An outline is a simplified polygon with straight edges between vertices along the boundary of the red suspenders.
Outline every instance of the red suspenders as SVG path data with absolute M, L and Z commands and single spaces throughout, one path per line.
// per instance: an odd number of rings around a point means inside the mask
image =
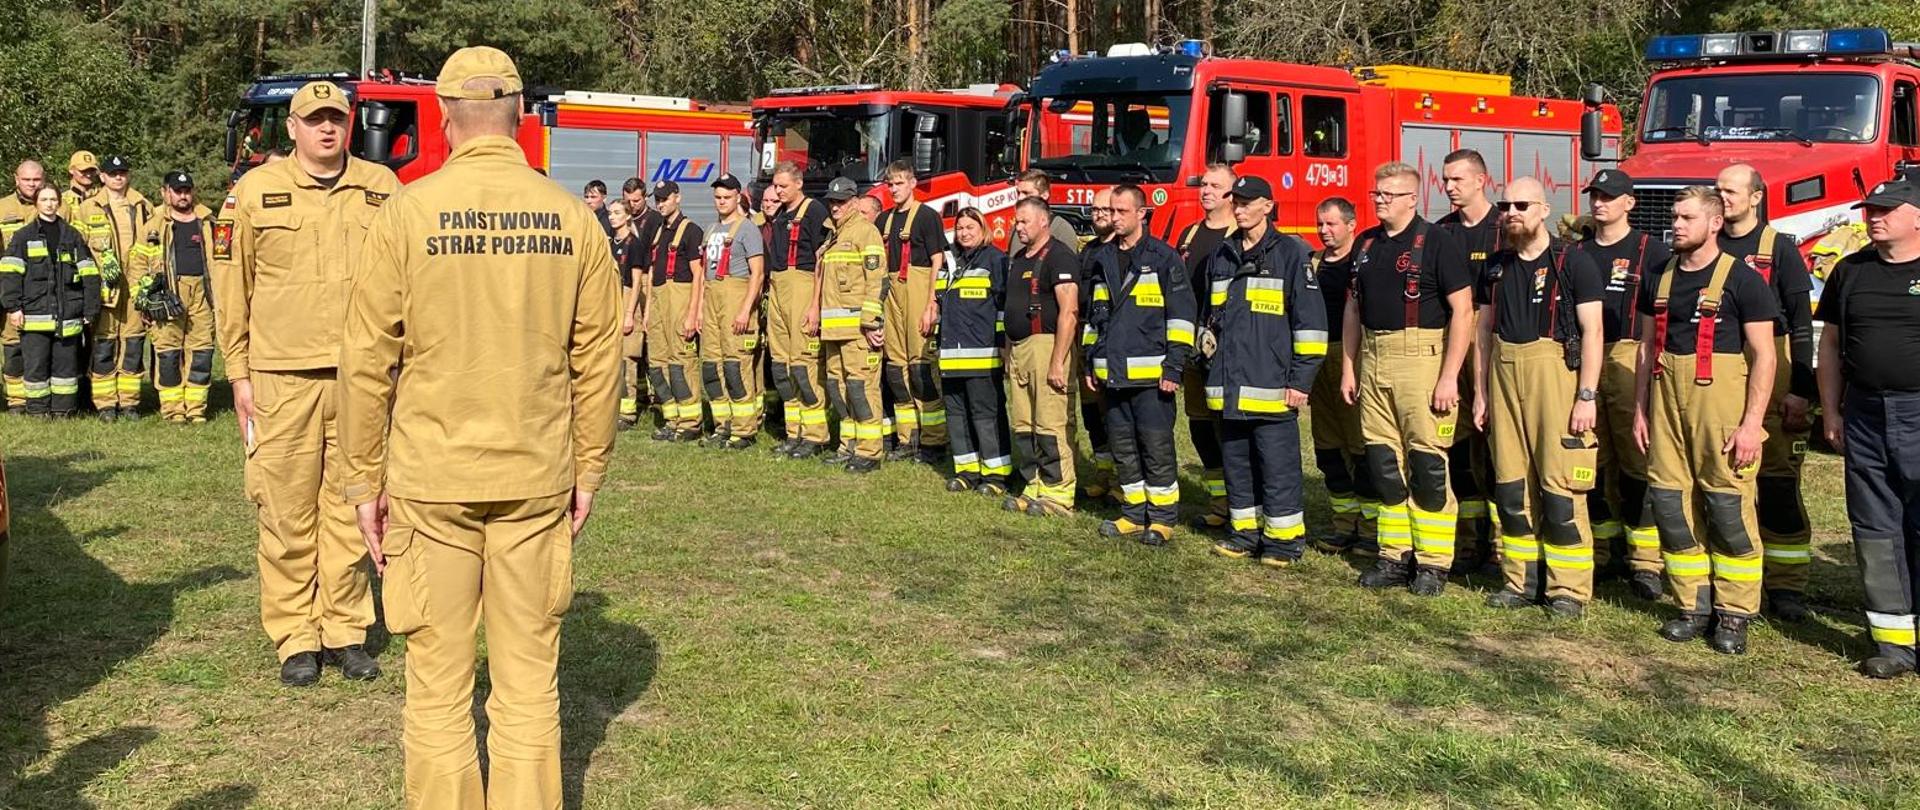
M 897 282 L 904 283 L 907 279 L 910 266 L 911 250 L 911 227 L 920 208 L 919 204 L 913 204 L 904 215 L 897 206 L 893 214 L 903 220 L 895 238 L 899 248 L 899 263 L 897 277 Z
M 1707 286 L 1701 290 L 1697 307 L 1700 317 L 1697 328 L 1695 352 L 1695 384 L 1708 386 L 1713 380 L 1713 352 L 1722 294 L 1732 266 L 1733 257 L 1723 253 L 1717 260 Z M 1674 273 L 1678 272 L 1679 258 L 1675 257 L 1669 261 L 1654 299 L 1655 352 L 1665 351 L 1670 316 L 1668 302 Z M 1656 378 L 1662 375 L 1661 369 L 1657 363 L 1652 372 Z
M 1041 334 L 1043 330 L 1041 316 L 1042 307 L 1039 298 L 1038 278 L 1044 267 L 1044 263 L 1051 247 L 1050 239 L 1035 258 L 1033 267 L 1029 274 L 1029 296 L 1030 334 Z M 904 278 L 904 263 L 901 277 Z
M 791 217 L 788 227 L 788 248 L 785 268 L 790 269 L 797 268 L 798 244 L 800 229 L 807 207 L 811 200 L 803 197 L 802 203 L 796 208 Z
M 1409 253 L 1409 269 L 1403 273 L 1405 281 L 1405 329 L 1418 329 L 1420 321 L 1420 288 L 1421 260 L 1426 232 L 1425 223 L 1418 223 Z
M 719 265 L 715 272 L 715 280 L 726 280 L 730 274 L 730 268 L 731 250 L 735 239 L 740 228 L 745 221 L 744 217 L 731 227 L 724 238 L 723 245 L 719 260 Z

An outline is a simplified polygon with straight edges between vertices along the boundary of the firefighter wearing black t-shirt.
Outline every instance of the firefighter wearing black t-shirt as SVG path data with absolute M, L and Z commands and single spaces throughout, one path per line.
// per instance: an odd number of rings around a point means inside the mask
M 1169 543 L 1180 504 L 1174 433 L 1176 406 L 1174 396 L 1195 342 L 1195 301 L 1182 259 L 1169 245 L 1145 233 L 1146 196 L 1138 186 L 1122 183 L 1111 195 L 1113 239 L 1095 247 L 1089 261 L 1092 305 L 1086 319 L 1096 340 L 1087 350 L 1086 388 L 1102 392 L 1105 404 L 1104 418 L 1121 496 L 1121 517 L 1101 525 L 1102 536 L 1135 538 L 1149 546 Z
M 694 441 L 701 438 L 702 408 L 698 384 L 699 376 L 698 337 L 701 326 L 700 306 L 706 271 L 701 255 L 705 239 L 704 232 L 680 211 L 680 189 L 674 181 L 655 182 L 652 195 L 663 219 L 650 245 L 651 291 L 645 297 L 642 321 L 646 334 L 649 382 L 661 406 L 665 423 L 652 437 L 662 441 Z
M 1228 527 L 1230 520 L 1218 426 L 1218 414 L 1208 408 L 1205 397 L 1206 359 L 1196 353 L 1183 378 L 1183 404 L 1192 441 L 1203 468 L 1203 481 L 1209 495 L 1209 510 L 1193 522 L 1195 528 L 1204 531 L 1216 531 Z M 1206 279 L 1210 260 L 1224 241 L 1237 233 L 1229 194 L 1236 180 L 1233 170 L 1227 164 L 1210 164 L 1201 179 L 1199 199 L 1205 218 L 1187 227 L 1173 244 L 1184 259 L 1190 279 Z M 1204 285 L 1195 284 L 1198 322 L 1206 323 L 1210 304 Z
M 1017 202 L 1015 221 L 1030 247 L 1011 258 L 1003 314 L 1010 361 L 1008 373 L 1009 413 L 1017 460 L 1026 488 L 1021 496 L 1010 496 L 1002 502 L 1005 509 L 1040 517 L 1071 514 L 1076 493 L 1071 430 L 1074 392 L 1081 382 L 1074 363 L 1079 301 L 1079 266 L 1068 246 L 1050 236 L 1051 212 L 1045 201 L 1033 196 Z
M 1871 247 L 1843 259 L 1833 268 L 1822 296 L 1819 316 L 1826 326 L 1821 335 L 1818 369 L 1826 439 L 1844 454 L 1848 511 L 1863 587 L 1866 615 L 1876 654 L 1861 663 L 1861 671 L 1873 678 L 1894 678 L 1916 667 L 1916 606 L 1920 604 L 1920 579 L 1912 567 L 1920 557 L 1920 366 L 1913 362 L 1920 353 L 1920 182 L 1898 179 L 1876 186 L 1861 204 Z
M 813 277 L 820 247 L 825 244 L 829 217 L 826 206 L 803 195 L 801 171 L 792 163 L 781 163 L 774 170 L 772 187 L 782 203 L 769 221 L 767 253 L 770 292 L 767 297 L 766 315 L 772 383 L 783 404 L 785 440 L 774 447 L 774 454 L 801 460 L 819 453 L 829 442 L 826 401 L 821 388 L 820 340 L 805 334 L 801 329 L 812 300 Z
M 897 445 L 890 458 L 941 464 L 947 459 L 946 418 L 937 376 L 937 314 L 934 302 L 934 279 L 942 270 L 948 245 L 940 212 L 919 203 L 913 196 L 916 179 L 912 166 L 902 160 L 887 167 L 886 183 L 893 205 L 876 224 L 886 240 L 888 271 L 895 274 L 885 306 L 885 384 L 892 395 Z
M 1468 419 L 1461 419 L 1449 453 L 1451 486 L 1458 502 L 1457 528 L 1459 544 L 1451 570 L 1464 575 L 1492 565 L 1500 550 L 1492 541 L 1492 520 L 1487 495 L 1490 479 L 1490 460 L 1486 435 Z M 1442 164 L 1443 185 L 1453 210 L 1436 221 L 1437 225 L 1451 229 L 1467 256 L 1468 269 L 1474 279 L 1483 277 L 1489 258 L 1504 247 L 1504 234 L 1487 192 L 1491 179 L 1483 156 L 1475 149 L 1459 149 L 1447 155 Z M 1463 414 L 1472 414 L 1476 373 L 1481 363 L 1471 357 L 1463 367 L 1460 382 Z
M 638 422 L 643 389 L 645 332 L 639 326 L 638 306 L 643 285 L 635 284 L 636 276 L 644 274 L 647 268 L 647 243 L 642 242 L 635 232 L 634 212 L 631 204 L 623 198 L 607 201 L 603 208 L 609 225 L 613 230 L 610 245 L 621 283 L 621 396 L 619 402 L 618 430 L 629 430 Z
M 1258 176 L 1239 177 L 1230 195 L 1240 235 L 1221 245 L 1209 267 L 1210 330 L 1217 348 L 1209 365 L 1206 394 L 1210 408 L 1221 413 L 1223 452 L 1231 514 L 1231 535 L 1213 547 L 1216 553 L 1233 558 L 1257 557 L 1264 566 L 1287 567 L 1304 553 L 1305 524 L 1298 416 L 1328 345 L 1326 319 L 1304 242 L 1295 237 L 1279 234 L 1271 225 L 1274 206 L 1270 184 Z
M 1604 278 L 1588 256 L 1551 237 L 1546 224 L 1551 213 L 1542 184 L 1530 177 L 1513 179 L 1498 206 L 1506 248 L 1491 255 L 1475 292 L 1480 309 L 1476 358 L 1480 361 L 1474 416 L 1490 440 L 1494 475 L 1493 495 L 1500 526 L 1504 588 L 1489 595 L 1490 607 L 1515 608 L 1544 603 L 1556 618 L 1579 618 L 1593 595 L 1594 541 L 1585 495 L 1597 479 L 1597 391 L 1603 347 L 1601 315 Z
M 1410 591 L 1426 597 L 1442 593 L 1453 558 L 1458 508 L 1449 484 L 1447 451 L 1453 440 L 1459 413 L 1459 375 L 1472 339 L 1472 282 L 1465 255 L 1449 229 L 1432 226 L 1415 214 L 1420 173 L 1409 164 L 1394 162 L 1377 168 L 1371 198 L 1381 224 L 1361 234 L 1356 252 L 1355 291 L 1344 316 L 1342 398 L 1360 405 L 1369 468 L 1383 501 L 1378 520 L 1380 559 L 1359 581 L 1365 587 L 1394 587 L 1412 580 Z
M 1658 533 L 1645 503 L 1647 458 L 1634 440 L 1635 376 L 1641 344 L 1640 322 L 1633 309 L 1640 291 L 1656 270 L 1665 266 L 1672 253 L 1665 243 L 1630 226 L 1628 216 L 1635 204 L 1632 177 L 1616 168 L 1598 171 L 1584 190 L 1588 194 L 1593 235 L 1572 248 L 1589 256 L 1606 281 L 1602 321 L 1606 347 L 1599 381 L 1598 468 L 1600 472 L 1587 499 L 1593 526 L 1597 572 L 1631 571 L 1630 589 L 1640 599 L 1657 600 L 1664 590 Z
M 1673 207 L 1674 258 L 1643 286 L 1637 305 L 1645 341 L 1638 367 L 1635 437 L 1649 455 L 1649 499 L 1659 531 L 1668 585 L 1683 615 L 1662 625 L 1660 635 L 1673 642 L 1689 642 L 1713 629 L 1710 645 L 1721 653 L 1742 654 L 1746 649 L 1748 624 L 1760 608 L 1763 558 L 1755 511 L 1756 476 L 1765 434 L 1762 424 L 1771 396 L 1775 361 L 1773 322 L 1778 313 L 1775 298 L 1760 275 L 1720 249 L 1715 238 L 1722 224 L 1720 197 L 1710 187 L 1696 186 L 1683 190 Z
M 1351 201 L 1335 196 L 1318 204 L 1315 227 L 1324 249 L 1314 253 L 1309 264 L 1321 293 L 1332 343 L 1315 376 L 1309 395 L 1310 424 L 1317 465 L 1327 488 L 1332 516 L 1331 533 L 1316 537 L 1314 546 L 1326 553 L 1353 552 L 1370 558 L 1378 555 L 1375 525 L 1381 501 L 1365 462 L 1365 442 L 1361 431 L 1359 408 L 1341 398 L 1342 342 L 1346 304 L 1352 285 L 1356 211 Z
M 1811 300 L 1812 278 L 1794 239 L 1779 233 L 1762 219 L 1759 207 L 1764 198 L 1765 184 L 1756 168 L 1737 163 L 1720 172 L 1715 186 L 1725 208 L 1725 225 L 1719 236 L 1719 248 L 1756 270 L 1774 292 L 1781 316 L 1775 325 L 1777 369 L 1764 428 L 1768 435 L 1758 474 L 1758 518 L 1765 551 L 1765 599 L 1768 611 L 1784 621 L 1799 622 L 1808 615 L 1803 599 L 1811 557 L 1811 529 L 1801 492 L 1800 477 L 1812 425 L 1811 406 L 1818 393 L 1813 364 Z

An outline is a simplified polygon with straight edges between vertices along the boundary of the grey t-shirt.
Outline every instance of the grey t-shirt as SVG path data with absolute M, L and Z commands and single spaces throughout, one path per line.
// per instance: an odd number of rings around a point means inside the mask
M 764 246 L 761 231 L 751 220 L 742 217 L 737 226 L 717 222 L 708 229 L 704 257 L 708 280 L 716 280 L 720 266 L 720 261 L 731 233 L 733 242 L 728 261 L 728 277 L 746 279 L 750 277 L 749 258 L 764 255 Z

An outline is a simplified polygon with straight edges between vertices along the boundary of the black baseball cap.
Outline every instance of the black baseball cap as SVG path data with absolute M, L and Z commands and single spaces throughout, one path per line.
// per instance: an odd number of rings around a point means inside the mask
M 859 194 L 858 186 L 850 179 L 843 176 L 834 178 L 830 183 L 824 195 L 827 200 L 835 202 L 842 202 L 853 198 Z
M 680 187 L 676 182 L 669 180 L 655 182 L 652 188 L 651 195 L 656 200 L 665 200 L 671 196 L 680 193 Z
M 163 181 L 166 188 L 176 191 L 186 191 L 194 188 L 194 182 L 190 174 L 183 170 L 175 170 L 166 174 Z
M 1234 199 L 1246 201 L 1262 199 L 1272 199 L 1272 192 L 1270 184 L 1263 178 L 1253 175 L 1246 175 L 1237 179 L 1230 191 L 1230 196 Z
M 1596 192 L 1611 197 L 1629 196 L 1633 194 L 1633 178 L 1627 173 L 1618 169 L 1602 169 L 1596 173 L 1583 190 L 1588 193 Z
M 743 187 L 740 181 L 733 175 L 729 173 L 723 173 L 709 185 L 713 188 L 720 189 L 725 189 L 737 192 L 741 191 Z
M 130 171 L 132 167 L 130 162 L 126 157 L 117 155 L 107 157 L 100 169 L 103 173 L 125 173 Z
M 1905 176 L 1879 184 L 1874 187 L 1863 201 L 1852 207 L 1857 208 L 1871 207 L 1890 209 L 1905 205 L 1920 207 L 1920 185 Z

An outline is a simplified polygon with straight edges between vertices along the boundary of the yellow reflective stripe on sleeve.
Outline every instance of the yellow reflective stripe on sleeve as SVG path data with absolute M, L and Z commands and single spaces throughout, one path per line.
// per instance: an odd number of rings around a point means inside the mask
M 6 257 L 0 257 L 0 273 L 24 273 L 26 265 L 25 260 L 17 257 L 8 256 Z
M 1301 330 L 1295 332 L 1293 336 L 1293 348 L 1296 354 L 1307 356 L 1323 356 L 1327 354 L 1328 348 L 1328 333 L 1324 330 Z
M 1193 322 L 1185 319 L 1167 319 L 1166 324 L 1167 341 L 1171 344 L 1193 346 L 1195 338 L 1195 326 Z

